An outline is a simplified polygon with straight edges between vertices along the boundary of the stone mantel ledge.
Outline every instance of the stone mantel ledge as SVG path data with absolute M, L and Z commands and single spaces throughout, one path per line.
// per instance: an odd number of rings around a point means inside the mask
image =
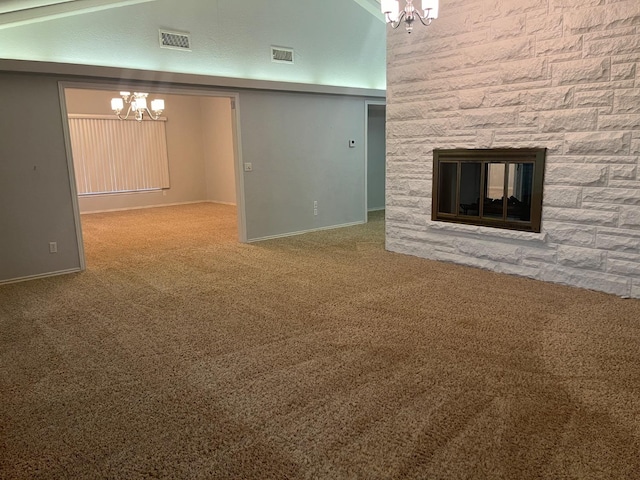
M 532 242 L 543 244 L 547 244 L 547 233 L 543 231 L 542 233 L 529 232 L 490 227 L 443 222 L 427 220 L 427 226 L 428 230 L 440 233 L 447 234 L 480 235 L 484 238 L 492 238 L 502 240 L 510 240 Z

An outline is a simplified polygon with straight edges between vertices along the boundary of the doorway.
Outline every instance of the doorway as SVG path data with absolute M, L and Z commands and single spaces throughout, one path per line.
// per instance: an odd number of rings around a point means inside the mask
M 162 90 L 122 84 L 108 85 L 62 83 L 60 87 L 63 115 L 67 120 L 65 124 L 65 140 L 67 145 L 70 179 L 74 193 L 74 206 L 82 270 L 86 267 L 81 215 L 102 212 L 136 210 L 156 207 L 206 203 L 236 206 L 237 239 L 242 242 L 246 241 L 246 231 L 244 219 L 243 181 L 240 169 L 239 126 L 237 94 L 172 89 L 168 87 Z M 79 175 L 84 175 L 84 171 L 78 171 L 77 144 L 77 133 L 71 123 L 79 119 L 95 118 L 94 125 L 106 124 L 122 127 L 122 122 L 111 112 L 111 98 L 118 97 L 121 90 L 141 91 L 149 91 L 149 97 L 161 97 L 166 101 L 163 115 L 165 138 L 160 143 L 165 143 L 168 175 L 168 183 L 132 191 L 101 191 L 88 193 L 79 190 Z M 134 120 L 127 120 L 126 128 L 135 135 L 140 124 Z M 99 175 L 113 175 L 119 173 L 115 167 L 106 173 L 98 171 Z M 111 150 L 103 139 L 102 150 Z M 109 127 L 104 127 L 108 135 L 113 135 Z
M 385 210 L 386 143 L 386 105 L 382 102 L 367 101 L 365 105 L 366 109 L 366 123 L 365 127 L 366 133 L 366 207 L 367 213 Z

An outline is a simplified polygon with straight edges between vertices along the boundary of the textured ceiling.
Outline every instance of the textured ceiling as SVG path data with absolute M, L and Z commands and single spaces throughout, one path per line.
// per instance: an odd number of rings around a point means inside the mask
M 386 88 L 386 46 L 385 25 L 378 14 L 376 0 L 268 0 L 208 0 L 79 0 L 60 2 L 41 0 L 17 0 L 2 3 L 3 7 L 14 11 L 0 14 L 0 58 L 68 63 L 289 82 L 380 89 Z M 191 33 L 192 52 L 180 52 L 158 48 L 158 28 Z M 295 63 L 291 65 L 272 63 L 270 55 L 270 45 L 293 48 L 295 52 Z

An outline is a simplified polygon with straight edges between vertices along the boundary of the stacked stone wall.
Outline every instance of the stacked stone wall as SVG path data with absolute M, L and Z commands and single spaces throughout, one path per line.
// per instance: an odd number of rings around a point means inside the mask
M 389 250 L 633 297 L 640 298 L 640 0 L 440 0 L 440 16 L 428 29 L 417 24 L 411 36 L 402 29 L 388 30 L 387 73 L 387 244 Z M 499 148 L 504 147 L 547 147 L 541 234 L 431 221 L 433 148 Z

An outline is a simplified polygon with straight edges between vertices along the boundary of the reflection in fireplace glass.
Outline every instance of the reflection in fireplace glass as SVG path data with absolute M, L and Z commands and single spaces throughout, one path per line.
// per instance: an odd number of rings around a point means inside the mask
M 439 191 L 440 189 L 439 204 L 439 210 L 442 212 L 454 214 L 456 213 L 456 207 L 457 163 L 453 163 L 443 162 L 440 167 L 441 169 Z
M 533 178 L 534 167 L 533 163 L 521 163 L 517 164 L 509 164 L 507 211 L 507 220 L 529 221 L 531 217 L 531 205 Z
M 503 219 L 504 207 L 504 191 L 505 183 L 504 181 L 505 163 L 485 163 L 485 177 L 483 214 L 486 217 Z
M 460 199 L 460 213 L 464 215 L 473 216 L 479 216 L 480 187 L 481 183 L 481 164 L 477 163 L 461 162 Z

